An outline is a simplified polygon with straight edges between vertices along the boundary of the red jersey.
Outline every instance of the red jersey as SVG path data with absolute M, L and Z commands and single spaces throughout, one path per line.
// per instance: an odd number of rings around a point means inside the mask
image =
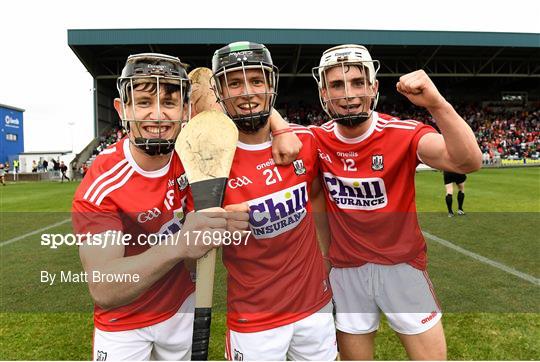
M 135 163 L 129 148 L 129 140 L 124 138 L 101 153 L 95 160 L 75 193 L 72 210 L 73 227 L 76 233 L 83 234 L 89 233 L 96 234 L 111 230 L 131 235 L 130 245 L 125 246 L 124 257 L 137 255 L 151 248 L 146 242 L 149 234 L 169 235 L 181 230 L 183 219 L 183 207 L 186 202 L 188 186 L 183 167 L 175 151 L 166 167 L 156 171 L 144 171 Z M 144 293 L 131 303 L 111 310 L 104 310 L 96 305 L 94 309 L 94 322 L 97 328 L 106 331 L 119 331 L 140 328 L 156 324 L 171 317 L 194 290 L 194 283 L 181 261 Z
M 324 182 L 331 236 L 329 251 L 329 257 L 333 265 L 339 267 L 357 267 L 369 262 L 379 264 L 396 264 L 405 262 L 419 269 L 426 269 L 426 245 L 418 223 L 415 202 L 415 190 L 414 179 L 416 167 L 420 162 L 417 155 L 417 148 L 420 138 L 427 133 L 436 132 L 433 128 L 412 120 L 400 120 L 391 116 L 373 112 L 371 125 L 365 133 L 354 139 L 345 138 L 338 131 L 337 124 L 333 121 L 328 122 L 319 127 L 310 127 L 318 140 L 320 163 Z
M 224 205 L 247 202 L 250 209 L 250 227 L 252 234 L 246 242 L 237 246 L 231 245 L 223 247 L 223 260 L 228 272 L 228 311 L 227 322 L 230 329 L 241 332 L 256 332 L 289 324 L 306 317 L 319 310 L 330 301 L 331 292 L 317 239 L 309 198 L 311 184 L 318 174 L 317 148 L 312 133 L 304 127 L 294 130 L 303 143 L 303 147 L 295 162 L 287 166 L 276 166 L 272 158 L 270 142 L 257 145 L 238 144 L 225 193 Z

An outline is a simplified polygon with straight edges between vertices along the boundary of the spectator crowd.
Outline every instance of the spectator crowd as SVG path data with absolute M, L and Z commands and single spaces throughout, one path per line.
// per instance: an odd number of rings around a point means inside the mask
M 513 108 L 498 106 L 491 107 L 489 106 L 483 107 L 477 104 L 456 103 L 455 107 L 459 114 L 468 122 L 475 134 L 479 145 L 482 151 L 484 164 L 491 164 L 503 159 L 540 159 L 540 104 L 533 107 L 517 107 Z M 296 104 L 284 103 L 276 107 L 288 122 L 304 125 L 320 125 L 328 121 L 328 117 L 319 104 L 309 104 L 301 102 Z M 410 104 L 400 103 L 385 104 L 381 102 L 377 107 L 377 111 L 398 117 L 402 119 L 413 119 L 436 127 L 435 123 L 427 111 L 416 107 Z M 125 131 L 116 126 L 100 137 L 99 143 L 92 154 L 96 155 L 125 136 Z M 84 164 L 80 172 L 84 175 L 89 165 Z
M 528 107 L 504 107 L 500 105 L 482 107 L 476 104 L 462 104 L 456 104 L 456 110 L 468 123 L 474 132 L 483 154 L 483 164 L 490 164 L 502 159 L 540 159 L 540 105 Z M 284 115 L 289 122 L 305 125 L 319 125 L 329 120 L 319 105 L 310 105 L 299 103 L 298 105 L 284 104 L 279 107 L 279 111 Z M 405 119 L 413 119 L 436 127 L 436 125 L 428 112 L 408 104 L 392 103 L 394 104 L 379 104 L 377 111 Z
M 100 136 L 99 140 L 99 144 L 93 152 L 94 156 L 100 153 L 105 149 L 119 140 L 124 137 L 126 133 L 125 130 L 119 127 L 114 127 L 108 131 L 104 134 Z

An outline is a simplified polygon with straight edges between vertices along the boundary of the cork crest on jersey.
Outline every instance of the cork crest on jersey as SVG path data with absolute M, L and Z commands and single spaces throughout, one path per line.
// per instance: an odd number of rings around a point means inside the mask
M 293 165 L 295 173 L 298 176 L 306 174 L 306 169 L 305 167 L 302 159 L 298 159 L 298 160 L 293 161 Z
M 250 209 L 250 227 L 254 238 L 259 239 L 271 238 L 293 229 L 303 220 L 307 213 L 306 207 L 308 200 L 307 182 L 303 182 L 296 185 L 262 197 L 247 201 Z
M 189 182 L 185 173 L 181 174 L 176 180 L 178 185 L 179 190 L 182 191 L 188 186 L 189 186 Z
M 372 155 L 372 163 L 371 167 L 373 171 L 382 171 L 384 168 L 384 159 L 383 155 L 379 154 L 375 155 Z
M 333 202 L 341 209 L 364 210 L 372 210 L 381 209 L 387 206 L 388 200 L 385 184 L 383 179 L 378 177 L 366 178 L 352 178 L 336 176 L 328 172 L 323 172 L 324 181 Z

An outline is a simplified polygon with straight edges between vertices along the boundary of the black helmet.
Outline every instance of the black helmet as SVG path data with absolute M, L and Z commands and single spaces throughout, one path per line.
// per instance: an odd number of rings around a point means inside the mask
M 179 123 L 189 119 L 189 110 L 191 85 L 185 68 L 178 57 L 154 53 L 142 53 L 129 56 L 120 76 L 117 80 L 117 87 L 120 97 L 123 111 L 122 120 L 123 127 L 129 132 L 132 127 L 131 122 L 139 128 L 141 122 L 150 121 L 155 122 Z M 179 119 L 171 120 L 165 120 L 159 119 L 161 116 L 158 111 L 158 119 L 154 120 L 128 118 L 126 110 L 130 102 L 133 108 L 133 98 L 135 87 L 140 84 L 151 84 L 157 95 L 158 105 L 160 104 L 160 94 L 162 90 L 166 93 L 172 93 L 179 92 L 181 98 Z M 180 126 L 172 139 L 162 139 L 159 134 L 157 138 L 136 137 L 132 143 L 149 155 L 166 154 L 172 152 L 177 137 L 180 131 Z M 187 114 L 184 114 L 184 106 L 187 106 Z
M 247 133 L 252 133 L 256 132 L 265 125 L 276 101 L 279 74 L 279 70 L 273 63 L 270 52 L 264 45 L 246 41 L 243 41 L 230 44 L 217 50 L 212 57 L 213 87 L 217 98 L 225 112 L 230 116 L 240 130 Z M 263 95 L 265 99 L 263 110 L 255 113 L 245 114 L 232 113 L 226 108 L 225 101 L 240 97 L 251 97 L 257 95 Z M 265 75 L 265 91 L 261 93 L 247 93 L 247 82 L 245 70 L 249 69 L 260 69 Z M 228 96 L 230 93 L 225 94 L 224 90 L 229 87 L 226 73 L 240 70 L 244 72 L 244 86 L 245 93 L 239 96 Z

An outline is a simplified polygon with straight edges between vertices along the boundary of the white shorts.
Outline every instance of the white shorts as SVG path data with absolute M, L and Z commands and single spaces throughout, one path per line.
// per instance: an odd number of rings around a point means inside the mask
M 238 361 L 247 360 L 272 361 L 297 360 L 311 360 L 326 361 L 335 360 L 337 353 L 336 334 L 332 312 L 334 306 L 330 303 L 319 311 L 301 320 L 287 325 L 264 331 L 249 333 L 241 333 L 227 329 L 225 359 Z
M 194 302 L 195 296 L 193 292 L 183 303 L 176 314 L 164 321 L 147 327 L 132 330 L 113 332 L 103 331 L 95 328 L 94 333 L 93 361 L 124 360 L 142 361 L 147 360 L 190 360 L 191 352 L 194 312 Z
M 336 309 L 336 329 L 343 332 L 353 334 L 365 334 L 370 333 L 378 329 L 381 311 L 385 314 L 392 329 L 398 333 L 412 335 L 424 332 L 433 327 L 440 319 L 442 314 L 430 280 L 426 271 L 419 270 L 405 263 L 394 265 L 382 265 L 369 263 L 360 267 L 346 268 L 332 268 L 330 275 L 330 282 L 332 287 Z

